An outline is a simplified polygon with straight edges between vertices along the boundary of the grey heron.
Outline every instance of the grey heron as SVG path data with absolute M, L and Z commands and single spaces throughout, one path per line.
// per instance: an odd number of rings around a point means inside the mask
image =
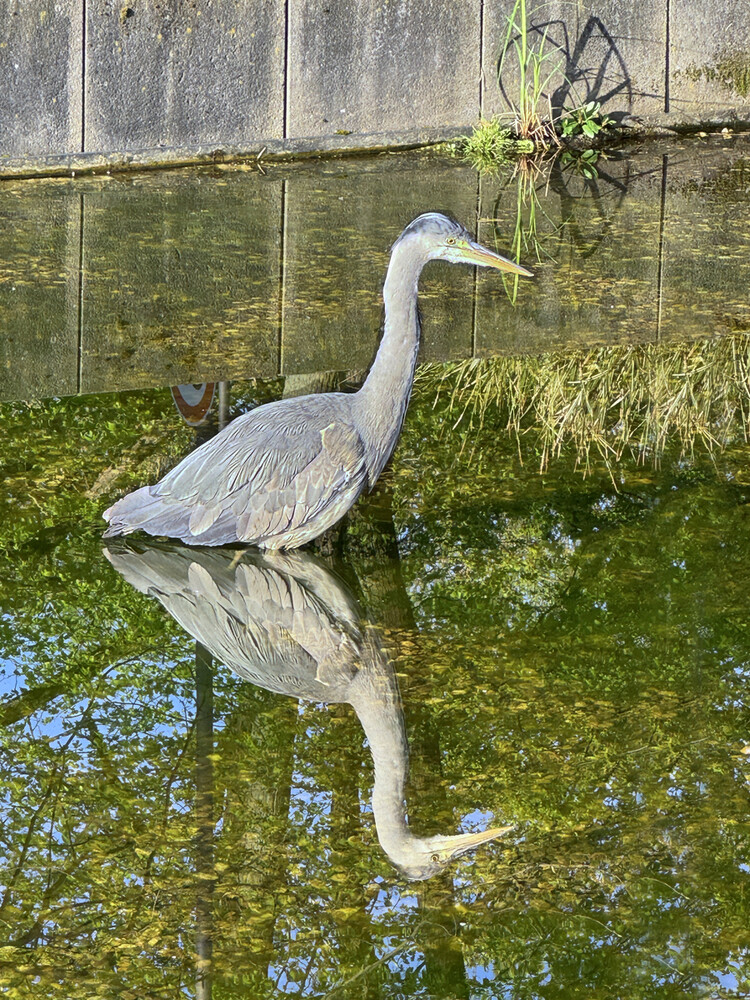
M 188 544 L 217 546 L 238 542 L 273 550 L 297 548 L 324 532 L 341 518 L 365 489 L 372 489 L 392 453 L 401 430 L 412 387 L 420 336 L 417 296 L 420 273 L 428 260 L 473 264 L 531 277 L 529 271 L 475 242 L 464 227 L 440 213 L 426 213 L 411 221 L 393 245 L 384 286 L 385 320 L 382 341 L 365 383 L 355 394 L 336 392 L 296 397 L 269 403 L 242 415 L 186 457 L 157 484 L 143 487 L 119 500 L 103 514 L 109 525 L 104 537 L 128 534 L 140 529 L 152 534 L 177 538 Z

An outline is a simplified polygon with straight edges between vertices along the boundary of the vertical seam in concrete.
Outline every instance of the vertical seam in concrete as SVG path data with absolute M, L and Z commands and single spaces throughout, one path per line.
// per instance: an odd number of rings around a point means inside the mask
M 278 337 L 277 356 L 277 374 L 282 375 L 284 362 L 283 353 L 285 298 L 285 263 L 287 219 L 287 193 L 286 188 L 287 182 L 284 178 L 281 189 L 281 199 L 279 277 Z
M 81 53 L 81 152 L 86 152 L 86 147 L 85 141 L 86 135 L 86 48 L 87 8 L 86 0 L 83 0 L 82 5 Z
M 480 118 L 484 118 L 484 19 L 484 0 L 480 0 L 479 9 L 479 114 Z
M 664 110 L 666 114 L 670 111 L 670 31 L 671 9 L 671 0 L 666 0 L 666 19 L 665 42 L 665 71 L 664 94 Z
M 657 290 L 657 309 L 656 340 L 661 340 L 662 312 L 664 233 L 667 178 L 668 168 L 668 155 L 664 154 L 662 158 L 662 172 L 660 206 L 659 236 L 658 245 Z
M 471 339 L 471 356 L 473 359 L 476 355 L 477 331 L 478 303 L 478 287 L 479 267 L 475 266 L 473 270 L 473 297 L 472 316 Z M 480 240 L 479 226 L 481 207 L 481 174 L 477 171 L 477 196 L 475 218 L 475 228 L 476 238 Z
M 83 331 L 83 284 L 84 262 L 84 196 L 82 192 L 79 197 L 80 201 L 79 234 L 78 277 L 77 316 L 77 377 L 76 392 L 80 395 L 82 388 Z
M 283 139 L 288 138 L 289 118 L 289 69 L 290 65 L 289 54 L 290 14 L 290 0 L 285 0 L 284 7 L 284 77 L 283 81 L 284 89 L 283 112 Z

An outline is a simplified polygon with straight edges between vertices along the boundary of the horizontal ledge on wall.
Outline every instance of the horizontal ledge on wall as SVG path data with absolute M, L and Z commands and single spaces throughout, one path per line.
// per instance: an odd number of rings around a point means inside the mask
M 378 133 L 352 133 L 329 136 L 261 140 L 250 148 L 216 144 L 181 147 L 163 147 L 108 153 L 82 153 L 47 156 L 12 157 L 0 155 L 0 178 L 26 178 L 159 169 L 220 163 L 258 163 L 323 156 L 350 155 L 388 150 L 403 150 L 424 147 L 456 139 L 471 132 L 472 125 Z M 615 128 L 606 138 L 602 137 L 596 146 L 608 145 L 608 139 L 693 133 L 726 128 L 737 131 L 750 131 L 750 106 L 725 108 L 704 112 L 699 116 L 679 111 L 638 116 L 614 114 Z
M 176 148 L 164 147 L 109 153 L 82 153 L 37 157 L 0 157 L 0 177 L 11 178 L 62 176 L 131 170 L 164 169 L 183 166 L 238 162 L 261 163 L 265 161 L 299 159 L 318 156 L 349 155 L 387 150 L 406 150 L 453 140 L 471 131 L 470 125 L 431 129 L 418 129 L 399 132 L 337 134 L 333 136 L 261 140 L 250 148 L 216 144 L 208 144 Z
M 701 131 L 715 131 L 725 128 L 736 131 L 750 131 L 750 106 L 740 107 L 733 106 L 710 109 L 698 113 L 676 110 L 668 113 L 633 115 L 610 114 L 624 134 L 662 136 L 676 134 L 694 134 Z

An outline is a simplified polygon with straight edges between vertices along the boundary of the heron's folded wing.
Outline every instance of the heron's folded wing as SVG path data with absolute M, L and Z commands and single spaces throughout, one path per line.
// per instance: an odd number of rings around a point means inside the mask
M 364 446 L 357 430 L 350 424 L 318 407 L 309 411 L 302 407 L 284 407 L 296 400 L 288 400 L 254 411 L 235 421 L 224 432 L 198 448 L 150 491 L 165 504 L 190 508 L 190 530 L 197 538 L 217 522 L 236 521 L 238 538 L 249 542 L 298 528 L 333 504 L 337 505 L 359 493 L 365 484 Z
M 319 443 L 314 456 L 290 476 L 285 469 L 277 468 L 259 489 L 239 490 L 231 508 L 237 518 L 237 538 L 250 543 L 300 529 L 325 512 L 331 512 L 330 524 L 349 508 L 366 484 L 366 471 L 363 445 L 359 434 L 349 426 L 334 422 L 318 432 Z

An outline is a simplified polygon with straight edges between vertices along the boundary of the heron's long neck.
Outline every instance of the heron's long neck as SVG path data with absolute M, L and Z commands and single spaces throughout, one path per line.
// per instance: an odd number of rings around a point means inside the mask
M 348 698 L 360 721 L 368 741 L 374 764 L 374 779 L 372 805 L 378 838 L 383 849 L 396 864 L 402 863 L 414 838 L 407 826 L 405 803 L 405 788 L 408 772 L 408 747 L 399 692 L 394 672 L 383 652 L 377 670 L 368 669 L 360 673 L 353 685 Z
M 419 345 L 420 329 L 417 300 L 417 287 L 420 274 L 425 262 L 423 254 L 407 240 L 394 246 L 386 277 L 383 294 L 385 305 L 384 331 L 380 346 L 366 381 L 356 397 L 359 414 L 359 425 L 370 451 L 368 458 L 368 474 L 371 486 L 389 459 L 399 435 L 410 396 Z

